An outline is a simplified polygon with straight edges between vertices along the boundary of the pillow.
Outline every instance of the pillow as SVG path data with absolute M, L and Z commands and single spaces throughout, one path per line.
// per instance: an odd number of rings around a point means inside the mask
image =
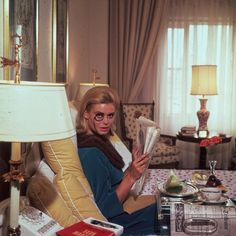
M 93 197 L 93 193 L 92 192 L 89 184 L 85 175 L 84 174 L 80 161 L 78 154 L 72 141 L 69 137 L 68 139 L 53 141 L 44 142 L 42 143 L 42 147 L 45 159 L 48 164 L 52 170 L 55 174 L 60 173 L 58 172 L 63 171 L 63 173 L 61 174 L 70 173 L 77 177 L 88 194 Z
M 74 104 L 72 103 L 74 102 L 69 102 L 69 104 L 70 112 L 74 128 L 76 128 L 76 124 L 77 110 Z M 78 152 L 77 143 L 77 136 L 75 135 L 71 137 L 72 140 L 75 146 L 77 152 Z
M 53 180 L 55 176 L 55 174 L 52 170 L 48 165 L 45 160 L 44 158 L 39 164 L 38 169 L 37 167 L 36 176 L 37 174 L 45 176 L 52 184 L 53 182 Z
M 85 189 L 83 187 L 75 175 L 72 174 L 67 172 L 67 173 L 62 174 L 62 171 L 55 176 L 54 180 L 54 184 L 56 187 L 58 191 L 63 197 L 68 207 L 72 210 L 74 216 L 75 215 L 78 219 L 82 220 L 85 219 L 89 217 L 93 217 L 97 219 L 103 220 L 105 219 L 98 208 L 93 199 L 93 198 L 89 197 L 88 192 L 83 190 Z
M 54 141 L 44 142 L 42 144 L 42 148 L 44 153 L 45 159 L 53 171 L 56 175 L 53 182 L 54 182 L 55 186 L 60 193 L 66 204 L 77 218 L 82 219 L 89 217 L 94 217 L 101 220 L 106 220 L 104 216 L 101 213 L 96 204 L 92 193 L 91 188 L 84 174 L 80 161 L 78 154 L 72 141 L 69 137 L 68 139 Z
M 31 179 L 27 189 L 27 196 L 32 206 L 40 210 L 58 222 L 61 226 L 66 227 L 71 225 L 79 221 L 77 217 L 73 215 L 71 209 L 67 207 L 66 203 L 65 202 L 59 194 L 56 189 L 53 185 L 45 176 L 36 175 L 31 178 Z

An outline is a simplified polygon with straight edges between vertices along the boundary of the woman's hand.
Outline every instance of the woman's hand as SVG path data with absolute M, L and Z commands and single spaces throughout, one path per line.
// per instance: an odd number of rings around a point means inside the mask
M 130 177 L 135 181 L 140 178 L 143 173 L 145 170 L 148 164 L 149 160 L 149 156 L 150 155 L 146 154 L 141 155 L 138 147 L 137 146 L 133 148 L 132 153 L 132 161 L 128 169 L 127 168 L 127 172 L 129 172 Z
M 132 159 L 133 159 L 130 165 L 127 169 L 124 174 L 124 177 L 122 181 L 116 190 L 117 195 L 121 202 L 123 202 L 127 197 L 134 183 L 141 177 L 147 166 L 149 161 L 149 156 L 150 155 L 146 154 L 141 155 L 138 147 L 135 147 L 132 152 Z

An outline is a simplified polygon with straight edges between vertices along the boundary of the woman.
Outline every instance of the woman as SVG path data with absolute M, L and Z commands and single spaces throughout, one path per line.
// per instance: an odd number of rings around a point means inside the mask
M 124 235 L 136 235 L 155 234 L 156 216 L 156 203 L 130 214 L 124 211 L 123 204 L 129 195 L 131 188 L 136 181 L 142 175 L 149 160 L 149 155 L 140 155 L 139 150 L 136 146 L 132 152 L 133 161 L 124 173 L 122 170 L 124 163 L 121 157 L 110 142 L 109 137 L 112 133 L 116 115 L 120 102 L 117 93 L 112 89 L 107 87 L 99 86 L 91 89 L 85 94 L 81 101 L 77 119 L 77 137 L 79 154 L 84 172 L 91 186 L 95 199 L 96 203 L 103 214 L 109 221 L 124 226 Z

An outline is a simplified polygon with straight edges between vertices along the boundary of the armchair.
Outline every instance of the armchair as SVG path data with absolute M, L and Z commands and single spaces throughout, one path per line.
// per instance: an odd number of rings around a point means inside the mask
M 135 140 L 136 136 L 136 128 L 135 119 L 142 115 L 147 118 L 153 120 L 154 118 L 154 106 L 155 104 L 154 101 L 150 103 L 122 103 L 121 101 L 120 108 L 121 136 L 124 143 L 126 143 L 129 150 L 132 150 L 133 141 Z M 152 158 L 150 162 L 149 168 L 177 168 L 179 161 L 179 152 L 175 144 L 176 140 L 175 136 L 161 134 L 156 146 L 155 147 Z

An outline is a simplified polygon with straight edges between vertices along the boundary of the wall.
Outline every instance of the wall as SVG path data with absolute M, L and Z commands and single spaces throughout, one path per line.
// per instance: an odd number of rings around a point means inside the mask
M 52 38 L 52 10 L 53 12 L 52 6 L 52 2 L 47 0 L 40 0 L 39 3 L 38 34 L 39 39 L 38 42 L 38 58 L 37 56 L 38 62 L 38 80 L 41 81 L 47 82 L 52 81 L 52 54 L 48 52 L 52 52 L 52 46 L 51 42 Z
M 68 80 L 69 86 L 70 84 L 69 98 L 75 98 L 80 82 L 92 82 L 92 70 L 95 69 L 98 71 L 97 77 L 98 76 L 102 79 L 98 82 L 105 83 L 108 81 L 108 20 L 108 0 L 68 0 L 69 28 L 69 49 Z M 38 48 L 38 80 L 48 82 L 52 81 L 52 46 L 51 42 L 52 38 L 52 1 L 44 0 L 40 0 L 39 3 Z M 3 28 L 2 25 L 2 14 L 0 14 L 0 34 Z M 2 38 L 1 36 L 0 49 L 0 55 L 3 55 L 2 46 Z M 0 1 L 0 9 L 3 9 L 2 1 Z M 2 77 L 3 69 L 0 72 L 0 77 Z
M 108 32 L 108 0 L 69 0 L 69 57 L 68 80 L 70 87 L 70 99 L 75 97 L 77 93 L 78 85 L 81 82 L 92 82 L 92 70 L 96 69 L 98 72 L 97 76 L 101 77 L 100 83 L 106 83 L 108 80 Z

